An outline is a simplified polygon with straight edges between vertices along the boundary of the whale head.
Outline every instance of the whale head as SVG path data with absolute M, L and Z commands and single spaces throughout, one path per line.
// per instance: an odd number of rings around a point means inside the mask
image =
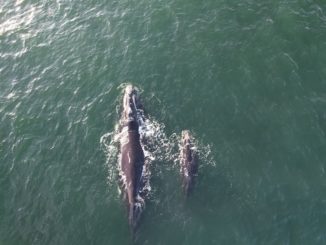
M 124 122 L 127 123 L 135 121 L 137 121 L 137 110 L 141 107 L 140 103 L 139 94 L 137 88 L 130 84 L 129 84 L 125 87 L 124 91 L 123 102 L 123 113 L 122 117 Z

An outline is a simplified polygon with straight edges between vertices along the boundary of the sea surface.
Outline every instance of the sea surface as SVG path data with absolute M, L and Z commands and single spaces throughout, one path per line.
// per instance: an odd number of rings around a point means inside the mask
M 73 0 L 0 0 L 0 245 L 117 245 L 132 244 L 125 205 L 119 195 L 116 177 L 118 148 L 111 139 L 118 122 L 124 83 L 131 83 L 139 88 L 146 112 L 153 125 L 153 146 L 155 150 L 151 165 L 151 194 L 139 227 L 135 244 L 156 245 L 274 244 L 295 245 L 326 244 L 326 2 L 322 0 L 272 0 L 264 1 L 242 0 L 141 0 L 135 1 Z M 189 129 L 194 134 L 201 154 L 199 174 L 193 194 L 186 201 L 182 194 L 178 162 L 177 143 L 182 129 Z

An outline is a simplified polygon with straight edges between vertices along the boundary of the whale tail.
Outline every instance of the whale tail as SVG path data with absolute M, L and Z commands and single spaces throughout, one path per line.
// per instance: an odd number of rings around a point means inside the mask
M 129 209 L 129 214 L 128 221 L 129 219 L 129 224 L 133 229 L 134 227 L 134 222 L 135 224 L 134 219 L 135 221 L 134 216 L 134 204 L 130 204 Z
M 139 196 L 138 196 L 135 202 L 129 204 L 129 212 L 128 216 L 129 224 L 131 228 L 132 235 L 134 236 L 135 233 L 138 226 L 139 221 L 142 213 L 145 207 L 145 203 L 143 199 Z

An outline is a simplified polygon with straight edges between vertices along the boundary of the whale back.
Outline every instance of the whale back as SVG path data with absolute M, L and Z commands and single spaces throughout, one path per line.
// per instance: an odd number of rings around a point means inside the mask
M 195 184 L 195 180 L 198 174 L 198 157 L 197 150 L 194 143 L 194 140 L 189 130 L 185 130 L 183 131 L 182 131 L 180 157 L 180 169 L 182 180 L 182 188 L 185 195 L 188 196 L 193 190 Z
M 145 206 L 144 197 L 141 196 L 143 167 L 145 162 L 143 149 L 140 141 L 139 126 L 139 115 L 137 111 L 138 103 L 139 99 L 137 90 L 132 85 L 128 85 L 125 89 L 123 100 L 123 109 L 120 121 L 121 126 L 120 153 L 120 178 L 122 185 L 122 189 L 127 206 L 128 214 L 128 220 L 132 233 L 137 229 L 141 214 Z

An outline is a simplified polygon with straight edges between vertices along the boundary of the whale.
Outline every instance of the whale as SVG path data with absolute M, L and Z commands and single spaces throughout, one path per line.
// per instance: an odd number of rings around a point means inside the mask
M 120 167 L 119 175 L 122 194 L 127 206 L 128 216 L 128 222 L 133 235 L 138 226 L 141 215 L 145 207 L 145 200 L 146 194 L 144 190 L 145 181 L 144 178 L 144 166 L 145 162 L 144 151 L 141 141 L 139 129 L 143 120 L 141 110 L 142 112 L 142 104 L 141 106 L 138 90 L 132 85 L 127 85 L 124 90 L 122 111 L 120 121 L 120 150 L 119 169 Z
M 182 190 L 186 197 L 190 195 L 193 191 L 195 184 L 196 178 L 198 175 L 198 153 L 196 147 L 194 143 L 194 139 L 190 131 L 188 130 L 183 130 L 181 134 L 180 153 L 180 170 L 182 182 Z

